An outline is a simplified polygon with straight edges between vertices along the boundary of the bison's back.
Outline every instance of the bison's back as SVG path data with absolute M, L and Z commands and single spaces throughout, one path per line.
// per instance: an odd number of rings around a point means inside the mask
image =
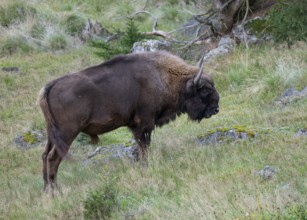
M 90 134 L 107 132 L 121 126 L 128 126 L 136 120 L 155 117 L 159 117 L 166 108 L 171 109 L 177 108 L 180 91 L 186 80 L 194 74 L 195 68 L 187 64 L 180 58 L 165 52 L 156 52 L 152 53 L 141 53 L 119 56 L 99 65 L 91 67 L 77 73 L 71 74 L 56 81 L 50 91 L 48 97 L 49 106 L 55 121 L 61 130 L 68 132 L 70 130 L 78 132 L 85 131 Z

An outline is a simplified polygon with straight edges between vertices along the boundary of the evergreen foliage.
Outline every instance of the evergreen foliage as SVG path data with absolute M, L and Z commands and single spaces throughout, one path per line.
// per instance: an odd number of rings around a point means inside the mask
M 283 0 L 278 2 L 270 12 L 269 15 L 268 24 L 274 39 L 276 43 L 286 42 L 290 48 L 290 46 L 297 41 L 306 41 L 307 37 L 307 18 L 306 16 L 307 12 L 307 8 L 306 1 L 295 0 L 291 2 Z
M 126 23 L 126 29 L 124 33 L 120 33 L 120 37 L 116 40 L 108 42 L 107 42 L 103 40 L 94 40 L 90 42 L 90 46 L 97 48 L 96 55 L 105 59 L 109 59 L 114 56 L 118 54 L 126 54 L 130 52 L 132 47 L 134 43 L 142 40 L 146 38 L 145 37 L 139 30 L 133 18 L 127 18 Z

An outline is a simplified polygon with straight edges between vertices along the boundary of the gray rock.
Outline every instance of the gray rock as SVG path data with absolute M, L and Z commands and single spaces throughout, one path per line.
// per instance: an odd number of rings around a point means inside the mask
M 37 146 L 45 141 L 45 136 L 42 132 L 37 130 L 33 130 L 20 135 L 16 136 L 13 141 L 18 148 L 23 149 L 27 149 L 35 147 L 37 147 Z
M 232 51 L 234 47 L 235 42 L 229 36 L 225 36 L 221 38 L 218 44 L 218 47 L 210 51 L 205 55 L 204 60 L 206 62 L 213 58 L 214 58 L 221 55 L 226 54 Z
M 102 147 L 97 147 L 95 150 L 95 151 L 89 153 L 88 156 L 89 159 L 93 157 L 99 153 L 101 151 Z
M 170 50 L 171 46 L 171 43 L 167 41 L 153 40 L 145 40 L 147 41 L 135 42 L 133 45 L 132 50 L 131 48 L 132 53 L 142 52 L 149 51 L 166 50 Z
M 249 30 L 245 28 L 245 24 L 241 24 L 234 28 L 232 32 L 235 37 L 241 42 L 244 42 L 248 44 L 248 45 L 255 44 L 260 40 Z
M 222 132 L 216 132 L 214 133 L 209 135 L 203 138 L 200 138 L 196 139 L 197 142 L 201 144 L 207 144 L 205 145 L 212 144 L 216 144 L 222 140 L 220 140 L 224 135 L 224 133 Z
M 247 133 L 245 132 L 241 132 L 240 134 L 240 138 L 243 140 L 247 140 L 248 138 Z
M 297 132 L 295 136 L 297 137 L 300 136 L 307 136 L 307 129 L 305 128 L 300 129 L 298 132 Z
M 204 137 L 198 138 L 196 140 L 197 143 L 207 145 L 227 142 L 227 141 L 246 140 L 256 137 L 260 136 L 259 135 L 257 132 L 253 132 L 253 135 L 248 135 L 248 133 L 246 132 L 239 132 L 234 129 L 231 129 L 225 132 L 219 131 L 218 131 L 208 135 Z
M 229 137 L 235 140 L 239 139 L 239 133 L 237 132 L 233 129 L 230 130 L 226 132 L 225 131 L 225 136 L 228 137 Z
M 123 144 L 115 144 L 113 145 L 105 146 L 101 146 L 97 147 L 94 151 L 89 153 L 88 155 L 88 159 L 84 161 L 83 162 L 84 165 L 88 165 L 92 160 L 92 162 L 99 161 L 108 161 L 111 159 L 116 159 L 114 158 L 123 159 L 125 158 L 133 160 L 137 160 L 137 147 L 134 143 L 130 146 L 126 146 Z
M 17 67 L 4 67 L 3 66 L 2 71 L 9 72 L 19 72 L 19 68 Z
M 307 85 L 303 90 L 299 91 L 294 88 L 290 88 L 285 91 L 276 101 L 276 104 L 282 107 L 283 107 L 292 102 L 296 100 L 307 98 Z
M 273 167 L 267 166 L 265 166 L 261 171 L 260 169 L 259 174 L 264 180 L 268 180 L 270 179 L 277 173 L 277 169 Z

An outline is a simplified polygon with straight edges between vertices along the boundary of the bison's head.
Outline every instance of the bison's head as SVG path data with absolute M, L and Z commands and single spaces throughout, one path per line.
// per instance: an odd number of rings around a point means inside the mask
M 201 62 L 198 64 L 200 68 L 198 73 L 192 78 L 188 80 L 185 87 L 184 104 L 184 108 L 187 113 L 192 120 L 200 121 L 204 118 L 208 118 L 218 113 L 219 111 L 219 95 L 217 91 L 214 86 L 214 83 L 210 76 L 206 75 L 203 75 L 203 71 L 202 60 L 201 58 Z

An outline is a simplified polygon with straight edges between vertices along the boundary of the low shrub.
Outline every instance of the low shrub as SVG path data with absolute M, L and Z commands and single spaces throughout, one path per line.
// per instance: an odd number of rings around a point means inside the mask
M 77 15 L 71 15 L 66 18 L 65 23 L 66 29 L 69 34 L 73 36 L 77 36 L 81 34 L 85 26 L 85 19 Z
M 8 55 L 12 55 L 14 53 L 18 52 L 22 52 L 27 53 L 32 51 L 33 49 L 33 48 L 30 44 L 27 39 L 21 36 L 17 36 L 15 37 L 8 37 L 0 44 L 2 44 L 0 48 L 0 55 L 4 56 Z
M 112 213 L 117 206 L 118 206 L 117 201 L 117 191 L 116 184 L 114 184 L 114 181 L 107 181 L 106 183 L 96 190 L 89 192 L 86 199 L 83 203 L 84 207 L 84 218 L 87 219 L 110 219 Z
M 25 19 L 27 15 L 31 15 L 32 16 L 36 14 L 36 9 L 32 7 L 28 6 L 24 3 L 20 2 L 16 3 L 13 3 L 9 5 L 5 8 L 6 7 L 0 7 L 0 24 L 3 26 L 7 27 L 14 23 L 19 22 L 25 20 Z
M 67 42 L 65 36 L 61 35 L 55 35 L 51 36 L 48 40 L 49 48 L 52 50 L 62 50 L 66 48 L 67 46 Z

